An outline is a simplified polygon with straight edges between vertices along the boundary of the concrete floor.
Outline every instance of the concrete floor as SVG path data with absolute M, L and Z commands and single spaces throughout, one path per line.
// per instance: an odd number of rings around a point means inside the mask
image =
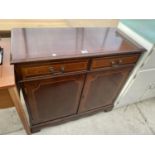
M 112 111 L 107 113 L 101 112 L 92 116 L 87 117 L 74 121 L 69 122 L 64 124 L 52 127 L 45 128 L 40 131 L 40 132 L 34 134 L 37 135 L 43 135 L 52 134 L 56 135 L 61 134 L 59 135 L 69 134 L 73 135 L 86 134 L 91 134 L 95 135 L 100 134 L 132 134 L 136 135 L 143 134 L 149 135 L 151 134 L 155 134 L 155 98 L 135 104 L 130 105 L 115 109 Z M 22 127 L 17 114 L 15 110 L 13 109 L 8 109 L 10 110 L 1 111 L 0 109 L 0 134 L 21 135 L 26 134 Z

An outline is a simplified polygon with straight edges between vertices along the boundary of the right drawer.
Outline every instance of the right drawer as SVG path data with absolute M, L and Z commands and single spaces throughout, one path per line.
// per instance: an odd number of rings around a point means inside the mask
M 133 55 L 113 56 L 97 58 L 95 58 L 92 60 L 91 69 L 95 69 L 109 67 L 118 66 L 130 64 L 134 64 L 138 61 L 140 54 L 133 54 Z

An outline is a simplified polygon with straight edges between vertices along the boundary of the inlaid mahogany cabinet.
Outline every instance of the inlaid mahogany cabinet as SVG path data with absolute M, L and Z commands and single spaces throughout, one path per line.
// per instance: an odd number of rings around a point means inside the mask
M 145 50 L 144 48 L 135 43 L 125 36 L 113 28 L 37 28 L 18 28 L 12 30 L 11 37 L 11 61 L 15 66 L 16 81 L 18 85 L 18 90 L 23 93 L 29 116 L 32 133 L 33 132 L 39 131 L 42 127 L 59 123 L 94 113 L 101 110 L 106 111 L 112 110 L 114 101 L 122 88 L 128 77 L 141 55 Z

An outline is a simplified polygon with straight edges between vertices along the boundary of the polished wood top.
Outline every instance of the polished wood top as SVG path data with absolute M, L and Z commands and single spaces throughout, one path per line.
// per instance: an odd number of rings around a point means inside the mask
M 3 38 L 1 39 L 0 40 L 0 45 L 3 49 L 4 52 L 3 63 L 4 64 L 0 65 L 0 88 L 8 87 L 13 86 L 15 85 L 14 70 L 14 66 L 12 65 L 10 65 L 10 43 L 11 39 L 9 38 Z
M 132 43 L 124 37 L 117 32 L 117 29 L 113 28 L 17 28 L 12 30 L 11 35 L 11 63 L 19 63 L 35 61 L 50 60 L 68 58 L 74 58 L 79 57 L 103 55 L 116 54 L 121 53 L 119 54 L 135 52 L 141 52 L 145 50 L 142 47 Z

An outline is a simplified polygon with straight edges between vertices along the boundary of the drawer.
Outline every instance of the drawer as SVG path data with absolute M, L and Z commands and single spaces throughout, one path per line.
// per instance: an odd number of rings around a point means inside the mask
M 50 74 L 54 75 L 59 74 L 67 73 L 68 72 L 72 72 L 83 71 L 87 70 L 88 64 L 88 60 L 82 60 L 80 61 L 65 61 L 61 62 L 47 63 L 33 65 L 29 65 L 21 66 L 21 74 L 23 75 L 20 75 L 24 78 L 36 76 L 38 76 Z
M 94 69 L 108 67 L 117 67 L 123 65 L 131 64 L 135 64 L 139 58 L 140 55 L 138 54 L 132 54 L 134 55 L 122 56 L 115 56 L 105 57 L 99 58 L 95 58 L 92 60 L 91 69 Z

